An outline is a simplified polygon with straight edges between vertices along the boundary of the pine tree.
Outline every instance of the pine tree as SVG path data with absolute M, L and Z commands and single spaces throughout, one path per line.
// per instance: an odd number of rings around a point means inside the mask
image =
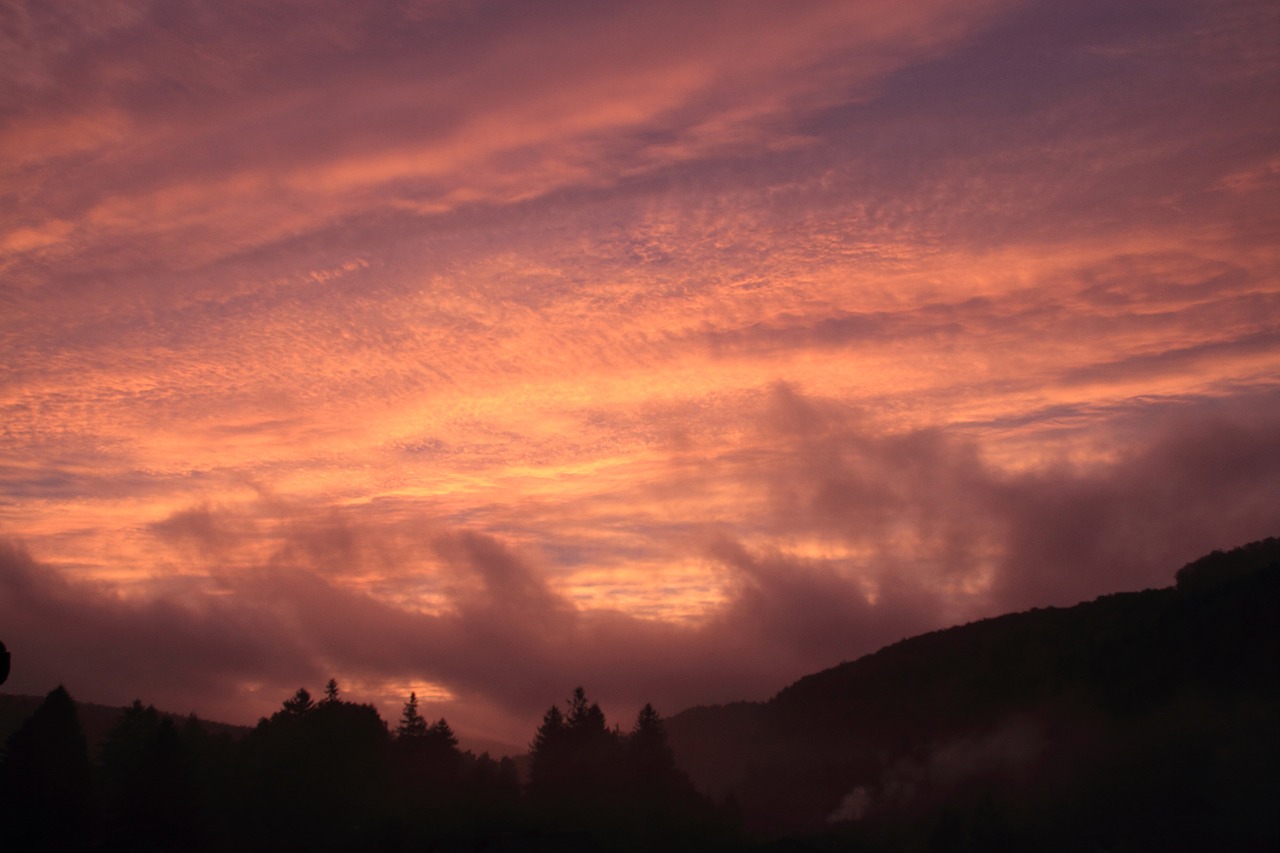
M 397 738 L 425 738 L 428 733 L 428 724 L 418 711 L 418 702 L 415 692 L 411 692 L 409 699 L 404 706 L 401 719 L 396 731 Z
M 340 690 L 336 679 L 330 678 L 325 687 L 325 697 L 321 702 L 328 703 L 332 703 L 340 700 Z
M 551 795 L 562 787 L 565 770 L 564 743 L 567 732 L 564 716 L 557 705 L 551 705 L 547 711 L 530 747 L 530 791 L 537 798 Z
M 646 704 L 638 713 L 635 725 L 627 740 L 627 753 L 632 782 L 642 795 L 655 795 L 675 788 L 680 777 L 661 717 L 651 704 Z
M 288 849 L 367 849 L 369 845 L 355 842 L 384 794 L 387 729 L 374 707 L 343 701 L 313 703 L 305 690 L 301 690 L 268 720 L 262 720 L 245 741 L 242 754 L 250 772 L 243 776 L 246 828 L 250 838 L 288 838 Z
M 293 697 L 283 703 L 283 711 L 288 715 L 294 717 L 301 717 L 311 711 L 315 706 L 310 694 L 305 688 L 299 688 Z
M 87 744 L 74 702 L 61 684 L 48 694 L 36 711 L 7 740 L 0 766 L 0 840 L 14 849 L 35 850 L 87 849 L 92 820 L 91 775 Z
M 124 712 L 108 734 L 101 751 L 101 776 L 104 793 L 106 847 L 113 849 L 179 849 L 194 846 L 199 814 L 199 793 L 190 755 L 173 721 L 160 715 L 154 707 L 136 700 Z
M 653 749 L 659 751 L 668 751 L 666 744 L 667 737 L 664 724 L 661 716 L 651 704 L 646 704 L 637 715 L 637 719 L 630 737 L 631 744 L 642 751 Z
M 576 826 L 590 814 L 599 819 L 613 809 L 619 788 L 622 755 L 620 739 L 608 728 L 604 713 L 597 704 L 588 700 L 582 687 L 577 687 L 567 702 L 567 713 L 562 714 L 555 706 L 549 709 L 532 745 L 533 752 L 530 773 L 530 794 L 569 826 Z
M 592 707 L 598 712 L 598 706 L 589 706 L 583 687 L 580 686 L 574 689 L 573 693 L 568 701 L 569 711 L 567 718 L 567 724 L 570 729 L 580 731 L 586 730 L 592 727 L 593 720 Z
M 443 752 L 457 751 L 458 739 L 444 718 L 441 718 L 431 725 L 427 733 L 428 737 L 432 740 L 434 746 Z
M 536 764 L 539 755 L 545 755 L 557 745 L 566 730 L 564 717 L 557 705 L 551 705 L 545 714 L 542 723 L 536 733 L 535 739 L 529 748 Z

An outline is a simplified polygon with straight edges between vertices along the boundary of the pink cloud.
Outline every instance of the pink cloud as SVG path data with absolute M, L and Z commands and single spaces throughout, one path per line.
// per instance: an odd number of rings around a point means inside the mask
M 873 650 L 904 636 L 981 615 L 1040 604 L 1068 604 L 1097 592 L 1168 584 L 1174 568 L 1204 551 L 1265 534 L 1276 525 L 1274 477 L 1257 475 L 1280 467 L 1267 426 L 1251 427 L 1212 415 L 1166 416 L 1155 441 L 1114 464 L 1012 476 L 984 464 L 972 446 L 933 431 L 882 437 L 864 432 L 837 409 L 779 387 L 761 422 L 773 448 L 731 467 L 730 476 L 765 489 L 768 500 L 745 526 L 714 524 L 684 541 L 723 573 L 724 604 L 696 623 L 642 619 L 597 603 L 572 603 L 553 588 L 544 568 L 484 533 L 445 530 L 425 519 L 418 571 L 403 571 L 414 551 L 401 540 L 397 573 L 372 594 L 348 582 L 381 566 L 361 542 L 379 538 L 377 516 L 341 515 L 316 526 L 288 524 L 270 567 L 217 570 L 204 580 L 156 579 L 149 589 L 123 597 L 108 586 L 69 581 L 12 546 L 5 552 L 3 605 L 8 644 L 15 654 L 14 689 L 38 691 L 46 681 L 63 680 L 87 696 L 118 702 L 144 691 L 149 701 L 189 703 L 203 713 L 241 718 L 266 711 L 297 682 L 315 682 L 334 673 L 360 679 L 441 685 L 453 698 L 448 706 L 464 731 L 468 712 L 512 742 L 564 685 L 583 682 L 618 712 L 648 700 L 670 707 L 767 695 L 797 676 Z M 156 530 L 166 537 L 193 538 L 212 554 L 226 554 L 226 523 L 208 508 L 177 513 Z M 445 603 L 434 613 L 416 612 L 386 601 L 385 590 L 415 583 L 436 574 Z M 797 535 L 815 535 L 846 547 L 809 557 L 786 545 Z M 762 530 L 774 532 L 778 546 L 748 545 Z M 343 568 L 323 569 L 327 557 L 337 557 Z
M 64 681 L 85 699 L 144 700 L 243 720 L 334 674 L 391 702 L 405 685 L 422 685 L 460 725 L 523 740 L 537 712 L 578 682 L 619 710 L 652 699 L 662 708 L 766 694 L 799 675 L 913 632 L 991 613 L 1157 583 L 1200 552 L 1274 534 L 1275 316 L 1275 8 L 1266 2 L 1146 4 L 936 3 L 281 4 L 226 3 L 199 10 L 140 3 L 12 4 L 0 61 L 0 529 L 24 545 L 4 552 L 3 607 L 27 691 Z

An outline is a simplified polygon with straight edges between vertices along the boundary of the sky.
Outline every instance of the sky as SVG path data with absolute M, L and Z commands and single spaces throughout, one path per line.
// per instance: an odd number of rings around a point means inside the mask
M 409 691 L 473 743 L 527 744 L 544 710 L 581 684 L 625 730 L 644 701 L 668 715 L 690 705 L 765 699 L 795 679 L 915 634 L 1009 611 L 1170 584 L 1178 567 L 1207 552 L 1280 533 L 1280 12 L 1273 0 L 859 0 L 855 2 L 589 2 L 0 0 L 0 637 L 14 656 L 7 693 L 43 693 L 62 682 L 78 700 L 122 704 L 137 698 L 177 712 L 251 724 L 302 686 L 317 694 L 329 677 L 394 721 Z

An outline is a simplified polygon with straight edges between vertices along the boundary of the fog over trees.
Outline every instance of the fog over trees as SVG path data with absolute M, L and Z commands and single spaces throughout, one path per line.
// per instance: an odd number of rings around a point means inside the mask
M 545 710 L 523 756 L 497 758 L 462 750 L 449 721 L 424 714 L 416 694 L 410 692 L 394 725 L 329 679 L 318 701 L 302 686 L 249 731 L 164 714 L 138 700 L 87 736 L 77 704 L 60 685 L 12 727 L 0 756 L 0 848 L 19 850 L 748 850 L 795 843 L 817 850 L 1270 850 L 1278 847 L 1280 673 L 1280 538 L 1197 559 L 1177 573 L 1176 586 L 1108 596 L 1073 606 L 1014 613 L 908 639 L 795 682 L 767 702 L 687 709 L 667 719 L 646 703 L 628 729 L 610 720 L 582 686 Z

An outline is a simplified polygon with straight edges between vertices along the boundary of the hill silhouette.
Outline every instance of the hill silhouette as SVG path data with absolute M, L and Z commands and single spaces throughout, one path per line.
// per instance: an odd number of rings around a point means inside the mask
M 91 754 L 96 754 L 128 706 L 112 706 L 77 700 L 76 705 L 80 721 Z M 0 693 L 0 745 L 28 719 L 44 700 L 43 696 Z M 219 722 L 197 718 L 200 725 L 211 735 L 226 735 L 233 740 L 239 740 L 248 734 L 252 727 Z M 164 711 L 158 711 L 161 717 L 170 719 L 175 725 L 183 725 L 190 716 Z
M 1269 539 L 1199 559 L 1179 570 L 1173 587 L 1110 595 L 1074 606 L 1014 613 L 903 640 L 870 655 L 800 679 L 766 702 L 693 708 L 666 719 L 646 705 L 629 733 L 610 723 L 581 687 L 546 712 L 519 773 L 516 761 L 461 750 L 448 722 L 422 718 L 412 693 L 394 729 L 370 706 L 345 700 L 333 679 L 318 702 L 302 688 L 252 730 L 163 713 L 138 701 L 126 709 L 75 702 L 61 686 L 45 697 L 0 696 L 0 842 L 23 849 L 592 850 L 1280 850 L 1280 632 L 1280 539 Z
M 1067 608 L 1034 609 L 913 637 L 851 662 L 802 678 L 766 702 L 689 709 L 668 720 L 669 737 L 678 762 L 704 790 L 735 797 L 750 828 L 767 836 L 799 833 L 879 849 L 946 849 L 952 840 L 964 848 L 1114 849 L 1275 849 L 1280 836 L 1280 776 L 1280 713 L 1280 539 L 1266 539 L 1225 553 L 1215 552 L 1182 568 L 1175 587 L 1111 595 Z

